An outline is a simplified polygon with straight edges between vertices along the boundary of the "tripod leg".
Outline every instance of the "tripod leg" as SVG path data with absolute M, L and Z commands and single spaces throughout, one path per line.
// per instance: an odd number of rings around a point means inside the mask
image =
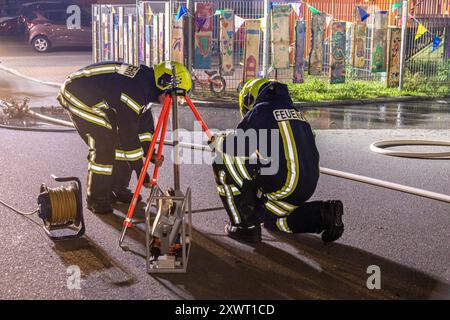
M 201 116 L 196 108 L 190 98 L 189 98 L 186 94 L 185 99 L 187 103 L 194 115 L 197 120 L 201 125 L 208 138 L 211 139 L 213 135 L 212 134 Z
M 158 146 L 157 157 L 158 161 L 161 157 L 163 149 L 166 132 L 170 112 L 168 110 L 165 115 L 164 121 L 161 134 L 160 137 L 159 145 Z M 156 166 L 154 170 L 153 176 L 151 182 L 153 186 L 157 184 L 157 180 L 159 169 L 160 168 Z
M 155 129 L 154 136 L 151 143 L 141 172 L 138 181 L 132 200 L 128 209 L 127 215 L 125 220 L 124 220 L 122 233 L 119 242 L 120 247 L 122 245 L 127 228 L 132 226 L 132 219 L 136 206 L 139 194 L 144 181 L 147 170 L 149 166 L 150 160 L 153 153 L 159 132 L 160 132 L 167 114 L 169 112 L 171 103 L 171 95 L 166 95 L 165 101 L 161 113 L 160 118 L 157 125 Z

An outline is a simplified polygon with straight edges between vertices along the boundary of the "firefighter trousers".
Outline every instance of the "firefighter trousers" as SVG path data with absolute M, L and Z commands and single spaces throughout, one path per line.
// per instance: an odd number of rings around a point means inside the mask
M 281 200 L 270 200 L 260 191 L 263 187 L 258 185 L 252 174 L 257 168 L 257 164 L 250 164 L 239 158 L 228 157 L 228 161 L 222 162 L 219 156 L 213 164 L 213 169 L 217 186 L 217 190 L 230 220 L 233 225 L 238 225 L 246 221 L 247 217 L 255 214 L 259 217 L 259 221 L 263 221 L 265 227 L 272 231 L 278 231 L 290 233 L 319 233 L 323 231 L 324 227 L 322 213 L 324 205 L 324 201 L 314 201 L 310 202 L 302 201 L 305 197 L 297 192 L 285 199 Z M 242 202 L 249 203 L 253 202 L 252 198 L 256 204 L 253 214 Z M 295 199 L 302 199 L 300 202 Z M 255 186 L 247 187 L 252 184 Z
M 89 107 L 71 93 L 66 90 L 59 95 L 58 99 L 63 107 L 68 111 L 78 133 L 89 147 L 87 185 L 86 190 L 89 201 L 110 203 L 112 190 L 120 191 L 127 188 L 131 178 L 132 170 L 129 162 L 125 160 L 121 157 L 117 158 L 118 144 L 116 119 L 115 118 L 115 113 L 109 109 L 95 108 L 89 109 Z

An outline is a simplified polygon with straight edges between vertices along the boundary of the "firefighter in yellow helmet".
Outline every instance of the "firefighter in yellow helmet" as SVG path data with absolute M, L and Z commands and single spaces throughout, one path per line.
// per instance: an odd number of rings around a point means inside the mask
M 262 78 L 249 80 L 244 86 L 239 95 L 239 105 L 242 119 L 235 132 L 213 138 L 212 144 L 216 151 L 216 156 L 213 166 L 219 195 L 231 220 L 225 227 L 226 234 L 234 239 L 251 242 L 261 241 L 261 221 L 268 230 L 292 233 L 321 233 L 323 242 L 331 242 L 340 238 L 345 228 L 342 221 L 343 205 L 340 200 L 306 202 L 314 193 L 319 177 L 319 154 L 316 147 L 314 135 L 310 125 L 294 107 L 286 85 L 276 81 Z
M 58 99 L 60 103 L 68 112 L 78 132 L 89 147 L 88 162 L 87 203 L 88 209 L 95 213 L 109 213 L 113 211 L 111 203 L 116 202 L 129 203 L 132 198 L 132 193 L 128 188 L 133 170 L 139 176 L 143 166 L 143 158 L 148 150 L 154 129 L 153 118 L 150 107 L 150 103 L 163 103 L 166 91 L 171 88 L 172 80 L 172 70 L 174 66 L 179 90 L 189 92 L 192 86 L 190 74 L 182 64 L 175 62 L 164 62 L 151 68 L 144 65 L 136 66 L 118 62 L 106 62 L 88 66 L 70 75 L 61 87 Z M 163 159 L 159 159 L 153 154 L 151 160 L 158 166 L 162 164 Z M 149 186 L 149 177 L 147 173 L 144 185 Z

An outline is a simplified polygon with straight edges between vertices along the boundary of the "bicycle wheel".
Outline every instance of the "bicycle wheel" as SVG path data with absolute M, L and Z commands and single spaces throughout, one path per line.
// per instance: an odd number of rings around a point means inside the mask
M 210 86 L 210 90 L 217 95 L 221 94 L 225 91 L 226 87 L 226 82 L 224 78 L 222 76 L 218 75 L 214 75 L 211 79 Z

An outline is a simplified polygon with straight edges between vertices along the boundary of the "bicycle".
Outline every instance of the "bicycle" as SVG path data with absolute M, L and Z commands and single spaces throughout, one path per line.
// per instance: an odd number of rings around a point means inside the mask
M 196 86 L 198 89 L 199 85 L 203 91 L 207 86 L 214 94 L 219 95 L 225 91 L 226 87 L 226 82 L 224 78 L 217 71 L 213 70 L 206 70 L 203 72 L 207 75 L 207 79 L 200 79 L 194 71 L 192 74 L 192 91 L 196 92 Z

